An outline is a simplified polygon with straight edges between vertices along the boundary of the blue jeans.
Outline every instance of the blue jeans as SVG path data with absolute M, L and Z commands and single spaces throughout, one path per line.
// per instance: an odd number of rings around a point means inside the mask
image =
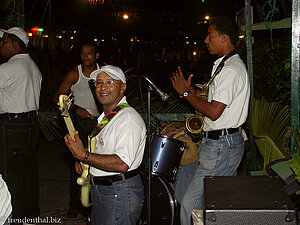
M 0 172 L 5 180 L 11 195 L 12 206 L 13 210 L 12 214 L 12 218 L 36 218 L 39 214 L 39 184 L 37 155 L 39 139 L 39 121 L 37 117 L 27 118 L 0 119 Z
M 187 225 L 191 224 L 191 211 L 194 209 L 203 209 L 203 178 L 206 176 L 233 176 L 237 175 L 237 169 L 243 155 L 244 147 L 244 140 L 241 132 L 237 132 L 229 135 L 221 136 L 219 140 L 214 140 L 206 138 L 203 138 L 199 150 L 199 160 L 198 165 L 195 163 L 183 166 L 178 174 L 178 180 L 175 185 L 175 195 L 181 203 L 180 216 L 181 225 Z
M 140 217 L 144 201 L 144 193 L 142 181 L 140 175 L 138 175 L 131 178 L 121 181 L 113 182 L 112 185 L 107 186 L 101 185 L 93 185 L 91 189 L 92 203 L 92 212 L 91 225 L 136 225 L 138 220 Z

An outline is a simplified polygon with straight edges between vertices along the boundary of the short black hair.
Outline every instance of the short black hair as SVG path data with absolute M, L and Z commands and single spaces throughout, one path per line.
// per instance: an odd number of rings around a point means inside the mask
M 212 16 L 209 22 L 209 25 L 213 25 L 218 33 L 220 35 L 225 34 L 229 36 L 231 44 L 235 46 L 236 46 L 236 44 L 238 36 L 238 27 L 234 19 L 230 17 L 226 16 L 214 16 L 213 18 Z
M 97 43 L 96 45 L 95 41 L 86 41 L 81 44 L 81 48 L 80 48 L 81 50 L 83 46 L 89 46 L 94 48 L 95 52 L 95 53 L 99 53 L 99 49 Z
M 22 51 L 26 51 L 26 47 L 27 48 L 25 44 L 20 38 L 13 34 L 7 33 L 5 33 L 9 38 L 12 42 L 17 42 L 19 45 Z

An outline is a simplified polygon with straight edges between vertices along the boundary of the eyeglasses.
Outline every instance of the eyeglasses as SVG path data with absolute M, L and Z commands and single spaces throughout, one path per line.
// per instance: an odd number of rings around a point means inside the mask
M 108 87 L 113 87 L 114 85 L 119 83 L 120 84 L 124 83 L 120 81 L 110 80 L 111 81 L 104 82 L 100 81 L 96 81 L 95 84 L 96 87 L 103 87 L 101 86 L 106 85 Z

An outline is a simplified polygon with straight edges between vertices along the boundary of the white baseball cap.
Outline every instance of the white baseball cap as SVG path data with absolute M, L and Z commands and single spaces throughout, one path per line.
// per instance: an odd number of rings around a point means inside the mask
M 25 45 L 28 46 L 29 40 L 29 38 L 27 34 L 22 28 L 18 27 L 13 27 L 7 30 L 4 30 L 0 29 L 0 34 L 1 38 L 4 34 L 5 33 L 7 33 L 15 35 L 21 40 L 22 40 Z M 2 31 L 2 35 L 1 33 Z
M 123 71 L 118 67 L 111 65 L 105 65 L 107 66 L 103 66 L 99 69 L 95 70 L 90 74 L 90 78 L 94 79 L 95 80 L 97 79 L 97 75 L 101 73 L 102 72 L 104 72 L 113 79 L 116 80 L 120 80 L 124 83 L 126 83 L 126 77 Z

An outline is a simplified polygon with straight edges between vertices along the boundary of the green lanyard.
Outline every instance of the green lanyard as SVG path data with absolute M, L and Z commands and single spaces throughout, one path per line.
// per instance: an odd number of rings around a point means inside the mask
M 111 119 L 121 110 L 127 107 L 130 107 L 130 105 L 126 103 L 122 103 L 120 104 L 113 109 L 107 116 L 105 116 L 97 126 L 99 129 L 100 127 L 100 131 L 104 128 Z

